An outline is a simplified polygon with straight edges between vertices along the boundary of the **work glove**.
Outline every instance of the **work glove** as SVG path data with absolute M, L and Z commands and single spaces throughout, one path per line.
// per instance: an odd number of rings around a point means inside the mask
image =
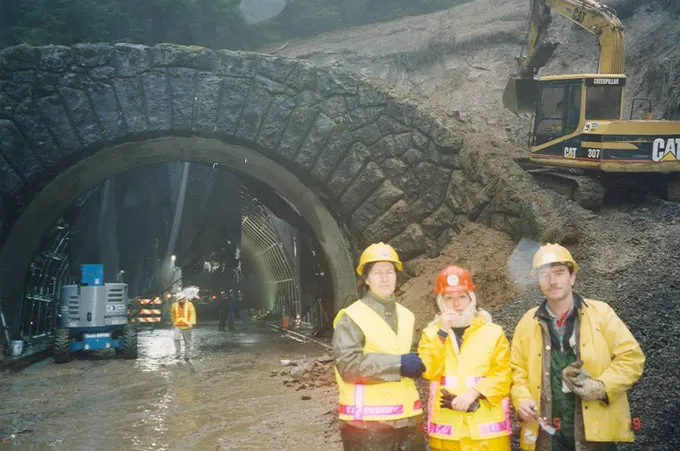
M 562 372 L 563 392 L 566 388 L 574 393 L 585 401 L 593 401 L 606 399 L 606 394 L 604 384 L 600 381 L 592 379 L 582 368 L 583 364 L 579 359 L 571 364 L 564 368 Z
M 562 391 L 565 393 L 569 393 L 573 392 L 572 387 L 581 385 L 588 377 L 582 367 L 582 361 L 578 360 L 569 365 L 563 369 L 562 374 Z
M 403 377 L 416 378 L 420 377 L 426 370 L 425 366 L 420 358 L 417 353 L 410 353 L 401 355 L 401 359 L 400 372 Z
M 451 393 L 446 389 L 442 387 L 442 396 L 440 400 L 440 407 L 448 409 L 453 410 L 452 403 L 456 396 Z M 466 412 L 475 412 L 480 406 L 479 400 L 475 400 L 470 406 Z

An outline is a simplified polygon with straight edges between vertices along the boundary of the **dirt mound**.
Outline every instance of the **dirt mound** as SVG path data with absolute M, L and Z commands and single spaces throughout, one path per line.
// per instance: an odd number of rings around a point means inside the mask
M 416 315 L 416 336 L 420 336 L 419 331 L 431 321 L 435 313 L 433 289 L 437 273 L 448 265 L 459 265 L 470 270 L 478 290 L 478 302 L 484 309 L 496 309 L 516 296 L 517 290 L 508 273 L 507 263 L 516 245 L 511 238 L 506 234 L 479 224 L 471 223 L 463 228 L 453 241 L 437 258 L 419 260 L 407 265 L 407 271 L 412 277 L 397 291 L 399 301 Z
M 333 368 L 333 358 L 329 355 L 325 355 L 314 360 L 308 360 L 305 358 L 298 360 L 289 362 L 281 361 L 286 364 L 285 368 L 271 370 L 271 377 L 277 376 L 283 377 L 283 384 L 288 387 L 293 387 L 298 391 L 310 388 L 318 388 L 335 386 L 335 378 Z

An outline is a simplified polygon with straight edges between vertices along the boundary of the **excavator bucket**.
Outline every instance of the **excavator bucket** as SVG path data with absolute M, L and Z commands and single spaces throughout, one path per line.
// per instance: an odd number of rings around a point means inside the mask
M 502 98 L 503 104 L 505 108 L 516 113 L 530 113 L 534 112 L 538 96 L 538 82 L 532 78 L 524 78 L 515 76 L 511 76 L 508 80 Z
M 514 75 L 510 77 L 506 85 L 502 98 L 504 107 L 516 113 L 534 112 L 536 103 L 538 100 L 538 85 L 533 75 L 549 62 L 555 50 L 560 43 L 556 41 L 546 41 L 540 43 L 530 56 L 522 64 L 522 70 L 520 75 Z

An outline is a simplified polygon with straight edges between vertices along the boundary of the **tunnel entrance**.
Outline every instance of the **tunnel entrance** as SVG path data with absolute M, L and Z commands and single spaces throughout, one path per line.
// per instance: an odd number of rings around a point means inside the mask
M 318 67 L 308 62 L 267 55 L 161 44 L 151 46 L 107 43 L 41 47 L 17 46 L 2 51 L 0 78 L 4 116 L 0 120 L 0 241 L 0 293 L 5 311 L 16 330 L 28 266 L 50 224 L 81 195 L 113 175 L 148 164 L 181 161 L 223 166 L 267 185 L 294 207 L 311 229 L 328 268 L 324 272 L 331 282 L 336 309 L 357 296 L 350 248 L 356 249 L 378 241 L 390 242 L 406 262 L 434 256 L 470 222 L 479 222 L 517 236 L 562 233 L 575 234 L 577 229 L 556 216 L 559 209 L 537 189 L 500 144 L 464 131 L 440 116 L 427 114 L 418 104 L 383 85 L 337 68 Z M 554 218 L 565 226 L 556 227 Z
M 5 298 L 14 301 L 5 304 L 4 309 L 12 335 L 30 337 L 46 334 L 54 324 L 57 312 L 54 307 L 60 284 L 73 282 L 80 263 L 104 263 L 107 282 L 124 281 L 129 284 L 131 296 L 165 296 L 170 290 L 168 272 L 172 266 L 181 267 L 183 285 L 201 285 L 205 296 L 199 302 L 198 309 L 210 312 L 221 291 L 231 288 L 242 291 L 249 307 L 310 319 L 331 318 L 337 305 L 356 295 L 350 249 L 340 227 L 321 201 L 296 177 L 278 164 L 249 149 L 210 139 L 172 137 L 121 144 L 101 151 L 71 167 L 42 190 L 26 208 L 0 252 Z M 120 241 L 122 236 L 148 239 L 136 249 Z M 147 187 L 142 195 L 126 188 L 136 186 Z M 128 221 L 112 220 L 126 214 Z M 181 199 L 185 210 L 177 212 Z

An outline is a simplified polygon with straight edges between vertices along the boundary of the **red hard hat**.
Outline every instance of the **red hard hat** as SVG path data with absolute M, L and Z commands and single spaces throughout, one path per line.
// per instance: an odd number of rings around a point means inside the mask
M 435 295 L 440 295 L 446 292 L 456 292 L 460 291 L 467 292 L 476 292 L 476 288 L 473 282 L 470 272 L 458 266 L 449 266 L 442 270 L 437 276 L 434 291 Z

